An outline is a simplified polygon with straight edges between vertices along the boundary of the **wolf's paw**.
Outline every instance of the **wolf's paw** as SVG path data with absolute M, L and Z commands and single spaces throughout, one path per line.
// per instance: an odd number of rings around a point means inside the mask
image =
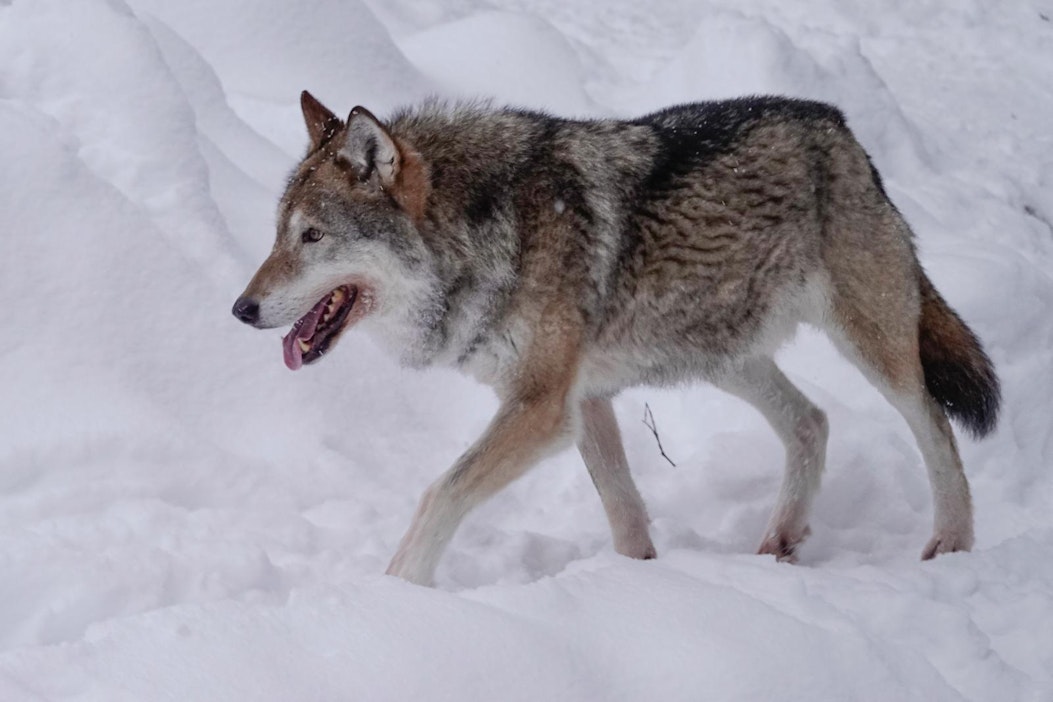
M 405 550 L 400 549 L 389 565 L 385 574 L 398 577 L 411 583 L 427 587 L 433 587 L 433 566 L 422 563 L 418 560 L 413 559 Z
M 762 555 L 775 555 L 778 562 L 797 563 L 797 549 L 811 533 L 810 527 L 806 525 L 802 529 L 791 531 L 775 531 L 769 534 L 762 542 L 756 553 Z
M 649 560 L 657 557 L 656 549 L 652 542 L 648 533 L 644 530 L 616 540 L 615 547 L 616 552 L 627 557 L 642 560 Z
M 921 554 L 921 560 L 929 560 L 940 554 L 963 551 L 971 551 L 974 541 L 971 527 L 957 530 L 946 530 L 934 534 Z

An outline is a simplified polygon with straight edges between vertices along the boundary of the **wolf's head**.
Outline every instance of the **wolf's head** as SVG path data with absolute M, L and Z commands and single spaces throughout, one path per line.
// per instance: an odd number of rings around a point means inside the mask
M 305 90 L 300 100 L 310 139 L 309 151 L 291 177 L 278 209 L 276 242 L 273 249 L 232 309 L 239 320 L 262 329 L 293 324 L 283 341 L 285 364 L 294 370 L 323 356 L 347 327 L 368 316 L 399 338 L 413 338 L 413 329 L 436 308 L 437 291 L 433 259 L 418 230 L 429 192 L 427 167 L 412 147 L 392 135 L 369 111 L 357 106 L 344 123 Z

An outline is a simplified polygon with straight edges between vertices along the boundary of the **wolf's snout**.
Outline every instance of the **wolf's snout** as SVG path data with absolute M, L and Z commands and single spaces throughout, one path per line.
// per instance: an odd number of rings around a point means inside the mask
M 254 325 L 258 322 L 260 312 L 259 303 L 249 298 L 243 297 L 239 297 L 233 305 L 232 312 L 235 317 L 246 324 Z

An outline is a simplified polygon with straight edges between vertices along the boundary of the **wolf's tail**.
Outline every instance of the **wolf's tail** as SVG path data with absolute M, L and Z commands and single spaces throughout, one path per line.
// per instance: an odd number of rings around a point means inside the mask
M 1000 384 L 991 361 L 983 349 L 979 340 L 954 311 L 950 308 L 922 271 L 920 277 L 921 312 L 919 323 L 919 347 L 925 382 L 929 393 L 944 409 L 949 416 L 955 419 L 976 438 L 986 436 L 996 425 L 1001 398 Z

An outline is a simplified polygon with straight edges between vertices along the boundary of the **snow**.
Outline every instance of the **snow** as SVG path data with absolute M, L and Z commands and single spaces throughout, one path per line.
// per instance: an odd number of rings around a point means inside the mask
M 1053 700 L 1053 205 L 1053 22 L 1041 3 L 729 0 L 575 3 L 554 0 L 348 1 L 8 0 L 0 5 L 0 293 L 6 320 L 0 336 L 0 574 L 0 700 L 162 700 Z M 713 389 L 633 390 L 616 401 L 631 464 L 650 510 L 659 560 L 641 563 L 614 555 L 600 503 L 577 455 L 559 454 L 470 516 L 446 554 L 433 591 L 381 576 L 423 489 L 475 439 L 497 404 L 489 391 L 450 371 L 403 371 L 361 334 L 350 334 L 324 363 L 292 375 L 281 365 L 280 333 L 256 333 L 232 319 L 228 308 L 271 245 L 275 201 L 305 142 L 297 95 L 306 87 L 339 112 L 361 103 L 380 115 L 428 94 L 479 95 L 570 115 L 632 115 L 680 101 L 774 91 L 839 103 L 885 177 L 889 193 L 917 231 L 920 256 L 940 290 L 983 339 L 1004 381 L 1005 405 L 999 431 L 984 442 L 960 441 L 976 504 L 977 548 L 923 563 L 916 560 L 932 526 L 929 491 L 918 452 L 902 419 L 823 338 L 806 331 L 778 357 L 785 370 L 831 417 L 829 464 L 799 565 L 752 555 L 777 491 L 783 449 L 757 413 Z M 653 411 L 670 466 L 642 421 L 645 402 Z

